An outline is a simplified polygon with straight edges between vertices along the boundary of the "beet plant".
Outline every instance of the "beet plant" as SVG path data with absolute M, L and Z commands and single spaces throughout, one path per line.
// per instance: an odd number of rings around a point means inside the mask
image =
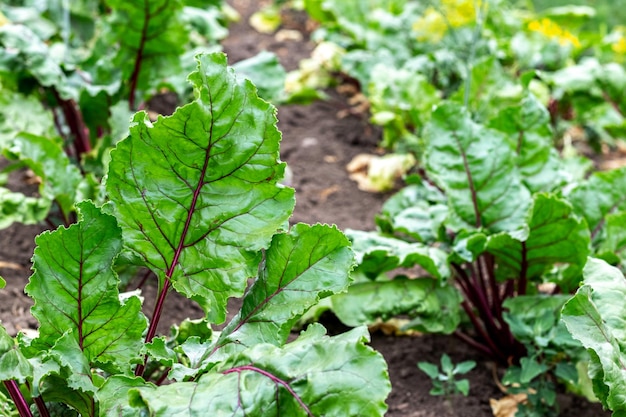
M 0 207 L 4 215 L 0 227 L 6 227 L 14 222 L 33 224 L 45 221 L 53 228 L 60 224 L 70 225 L 75 219 L 74 203 L 87 198 L 98 199 L 100 180 L 105 173 L 110 148 L 128 134 L 128 120 L 135 111 L 149 107 L 150 99 L 165 89 L 185 102 L 189 93 L 188 85 L 180 75 L 193 71 L 193 56 L 198 47 L 203 52 L 216 50 L 218 40 L 226 35 L 224 5 L 222 1 L 191 1 L 165 0 L 138 2 L 89 0 L 82 2 L 45 2 L 37 3 L 14 0 L 0 4 L 0 150 L 10 162 L 7 171 L 27 166 L 40 182 L 39 195 L 33 197 L 1 187 Z
M 14 339 L 0 329 L 0 379 L 20 416 L 63 414 L 89 416 L 132 415 L 208 415 L 383 416 L 390 385 L 383 357 L 366 345 L 368 334 L 363 326 L 332 338 L 316 323 L 288 342 L 293 323 L 320 299 L 346 290 L 355 259 L 348 240 L 335 226 L 287 224 L 294 205 L 294 190 L 280 184 L 286 164 L 279 161 L 280 132 L 276 128 L 275 107 L 258 98 L 253 83 L 236 79 L 223 54 L 198 55 L 198 69 L 189 76 L 196 100 L 151 123 L 143 111 L 133 117 L 129 135 L 113 149 L 106 179 L 107 202 L 100 207 L 89 201 L 78 203 L 78 223 L 37 236 L 32 276 L 25 290 L 35 301 L 32 311 L 40 325 L 34 339 L 21 334 Z M 138 295 L 118 292 L 117 266 L 130 263 L 150 268 L 158 280 L 158 294 L 153 313 L 145 317 Z M 173 290 L 199 303 L 206 315 L 203 322 L 185 322 L 172 339 L 157 335 L 157 324 L 167 313 L 164 301 Z M 220 332 L 210 325 L 226 321 L 228 299 L 243 296 L 241 309 Z
M 355 282 L 346 293 L 333 296 L 327 304 L 345 325 L 356 326 L 405 314 L 409 319 L 404 328 L 425 332 L 453 334 L 509 370 L 503 380 L 514 392 L 521 385 L 526 392 L 533 393 L 534 411 L 556 407 L 552 374 L 581 393 L 586 379 L 575 366 L 589 360 L 583 348 L 568 333 L 559 319 L 562 307 L 579 285 L 588 255 L 593 254 L 622 267 L 624 256 L 623 221 L 626 208 L 623 193 L 626 169 L 597 173 L 585 178 L 585 168 L 575 159 L 562 159 L 553 147 L 549 113 L 530 91 L 526 91 L 516 103 L 503 108 L 490 119 L 482 123 L 474 120 L 467 109 L 453 102 L 446 102 L 435 109 L 424 131 L 424 154 L 419 174 L 408 178 L 409 184 L 387 202 L 377 220 L 378 230 L 374 232 L 348 230 L 359 264 L 355 272 Z

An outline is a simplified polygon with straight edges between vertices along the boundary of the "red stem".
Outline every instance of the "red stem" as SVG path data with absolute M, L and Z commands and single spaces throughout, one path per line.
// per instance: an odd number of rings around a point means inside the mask
M 187 214 L 187 218 L 171 263 L 165 274 L 163 288 L 161 288 L 149 326 L 145 341 L 146 344 L 151 342 L 155 335 L 156 331 L 162 312 L 164 306 L 164 302 L 171 284 L 171 279 L 178 264 L 181 255 L 186 246 L 185 239 L 191 226 L 192 218 L 197 206 L 201 191 L 204 185 L 203 179 L 205 178 L 209 163 L 211 146 L 210 145 L 206 152 L 204 164 L 201 171 L 200 180 L 196 186 L 190 206 Z M 146 354 L 143 365 L 138 365 L 135 371 L 135 375 L 139 376 L 143 375 L 148 358 Z M 213 136 L 213 124 L 210 128 L 209 138 Z
M 132 111 L 136 110 L 135 105 L 135 96 L 142 65 L 147 40 L 150 40 L 148 32 L 150 19 L 155 16 L 161 13 L 169 7 L 172 7 L 169 2 L 165 2 L 162 6 L 151 13 L 150 8 L 150 0 L 144 0 L 144 22 L 141 32 L 141 37 L 136 52 L 133 71 L 130 77 L 129 98 L 129 109 Z
M 46 406 L 45 403 L 41 397 L 34 397 L 34 401 L 41 416 L 42 417 L 50 417 L 50 415 Z
M 480 284 L 481 277 L 479 275 L 479 269 L 474 263 L 473 266 L 474 272 L 471 279 L 462 269 L 464 277 L 466 281 L 465 290 L 469 302 L 471 302 L 476 307 L 478 314 L 488 333 L 498 339 L 501 331 L 500 327 L 495 323 L 493 315 L 487 299 L 486 288 L 485 286 Z M 489 339 L 493 339 L 490 336 Z
M 8 380 L 3 382 L 7 390 L 9 395 L 13 401 L 19 413 L 20 417 L 33 417 L 31 412 L 29 406 L 24 397 L 19 389 L 18 384 L 13 380 Z
M 155 383 L 158 386 L 162 385 L 163 383 L 167 378 L 169 372 L 171 368 L 166 368 L 162 374 L 159 378 Z
M 493 356 L 493 351 L 485 345 L 477 341 L 473 338 L 457 329 L 453 334 L 453 335 L 458 338 L 465 343 L 478 350 L 484 354 L 489 357 Z
M 521 267 L 520 273 L 520 277 L 518 282 L 517 293 L 518 295 L 522 295 L 526 294 L 527 280 L 527 267 L 528 269 L 527 255 L 526 242 L 522 242 L 521 255 L 522 259 L 521 260 L 520 269 Z
M 502 319 L 502 301 L 503 301 L 500 289 L 496 280 L 494 268 L 495 268 L 494 260 L 493 256 L 487 253 L 484 253 L 479 260 L 487 277 L 491 291 L 492 299 L 492 305 L 494 308 L 494 313 L 497 317 L 500 322 Z
M 129 110 L 134 111 L 135 109 L 135 98 L 137 86 L 142 64 L 145 47 L 147 41 L 148 35 L 149 22 L 152 16 L 150 12 L 149 0 L 144 0 L 144 14 L 145 16 L 144 23 L 142 28 L 140 41 L 136 53 L 133 71 L 130 77 L 129 106 Z M 155 12 L 157 14 L 162 10 L 159 10 Z M 164 5 L 164 8 L 167 4 L 167 1 Z
M 68 100 L 62 99 L 58 92 L 54 87 L 51 90 L 57 102 L 63 111 L 66 123 L 69 127 L 73 137 L 73 143 L 77 160 L 82 155 L 91 151 L 91 144 L 89 138 L 88 131 L 81 113 L 78 108 L 77 104 L 71 99 Z
M 478 333 L 481 338 L 487 345 L 490 351 L 490 356 L 495 356 L 499 358 L 499 360 L 506 360 L 506 355 L 503 354 L 487 332 L 478 318 L 471 308 L 467 300 L 464 300 L 461 305 L 470 319 L 474 328 Z
M 479 264 L 477 262 L 472 263 L 473 269 L 473 273 L 472 275 L 476 294 L 479 301 L 480 310 L 485 313 L 482 315 L 487 315 L 489 317 L 489 321 L 493 321 L 492 308 L 489 303 L 488 297 L 488 293 L 484 278 Z
M 149 269 L 148 269 L 137 285 L 135 289 L 139 289 L 143 288 L 143 284 L 144 286 L 147 280 L 151 275 L 152 271 Z
M 158 323 L 163 310 L 164 302 L 171 284 L 168 276 L 165 280 L 163 287 L 159 293 L 158 297 L 152 317 L 150 321 L 150 325 L 146 336 L 145 343 L 150 343 L 155 336 Z M 148 360 L 148 355 L 146 354 L 144 358 L 144 363 L 137 366 L 135 370 L 135 376 L 143 376 L 144 371 Z M 173 271 L 173 267 L 171 270 Z
M 479 210 L 478 203 L 477 191 L 475 187 L 473 177 L 469 167 L 469 164 L 465 150 L 462 147 L 459 140 L 455 133 L 454 137 L 462 157 L 463 163 L 464 168 L 467 176 L 468 182 L 468 186 L 470 190 L 471 194 L 472 202 L 475 214 L 475 225 L 479 230 L 482 226 L 482 221 Z

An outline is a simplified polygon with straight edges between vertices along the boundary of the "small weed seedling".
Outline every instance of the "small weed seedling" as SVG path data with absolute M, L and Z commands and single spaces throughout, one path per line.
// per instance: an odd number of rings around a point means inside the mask
M 441 358 L 441 373 L 438 366 L 429 362 L 420 362 L 417 364 L 418 368 L 428 375 L 432 379 L 433 387 L 429 393 L 434 396 L 444 396 L 447 398 L 453 395 L 460 394 L 468 396 L 470 386 L 468 378 L 456 380 L 457 375 L 462 375 L 472 370 L 476 365 L 475 361 L 465 361 L 460 363 L 455 366 L 447 354 L 443 354 Z

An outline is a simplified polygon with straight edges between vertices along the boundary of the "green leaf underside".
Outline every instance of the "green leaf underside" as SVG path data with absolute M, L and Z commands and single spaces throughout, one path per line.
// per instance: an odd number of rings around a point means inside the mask
M 390 384 L 386 380 L 387 372 L 382 356 L 363 344 L 368 338 L 366 329 L 359 328 L 342 335 L 332 337 L 324 336 L 324 329 L 315 323 L 295 341 L 281 348 L 270 344 L 259 344 L 245 350 L 217 368 L 216 372 L 202 376 L 197 382 L 187 382 L 150 389 L 139 389 L 138 394 L 149 409 L 151 416 L 201 416 L 212 415 L 245 416 L 250 415 L 327 416 L 347 417 L 383 415 L 386 409 L 384 399 L 390 390 Z
M 226 57 L 222 54 L 198 56 L 198 70 L 189 76 L 197 96 L 195 101 L 179 109 L 170 117 L 160 117 L 154 125 L 149 124 L 146 114 L 136 114 L 129 138 L 119 143 L 112 155 L 107 190 L 115 204 L 116 216 L 123 228 L 125 245 L 158 275 L 161 285 L 166 277 L 172 281 L 175 289 L 199 302 L 212 322 L 224 322 L 226 299 L 243 294 L 247 278 L 255 275 L 260 256 L 258 250 L 267 246 L 275 231 L 285 227 L 294 205 L 294 190 L 277 184 L 284 172 L 284 164 L 278 161 L 279 138 L 273 106 L 256 97 L 254 86 L 248 81 L 240 82 L 226 66 Z
M 348 326 L 355 326 L 374 323 L 377 319 L 385 320 L 400 314 L 407 314 L 412 317 L 418 317 L 412 322 L 411 327 L 422 331 L 433 332 L 450 333 L 456 329 L 460 322 L 460 308 L 461 298 L 459 292 L 452 286 L 441 286 L 437 280 L 427 278 L 417 279 L 410 279 L 395 277 L 394 280 L 356 283 L 350 286 L 347 293 L 335 295 L 332 299 L 333 303 L 333 310 L 339 319 Z
M 515 145 L 517 156 L 517 163 L 525 183 L 532 192 L 545 191 L 551 191 L 562 180 L 557 152 L 552 145 L 552 131 L 550 127 L 550 116 L 547 110 L 533 94 L 527 94 L 518 105 L 507 108 L 500 112 L 496 118 L 490 121 L 489 126 L 507 134 L 510 140 Z
M 584 216 L 588 224 L 594 235 L 603 225 L 605 216 L 618 210 L 626 210 L 626 195 L 623 190 L 626 189 L 626 167 L 618 169 L 604 172 L 599 172 L 592 175 L 588 180 L 577 187 L 567 196 L 569 200 L 575 208 L 576 212 Z
M 443 224 L 448 214 L 447 198 L 437 189 L 425 181 L 418 184 L 408 185 L 391 197 L 384 203 L 381 215 L 377 216 L 376 223 L 381 231 L 399 237 L 407 236 L 409 239 L 424 243 L 432 243 L 436 241 Z
M 522 184 L 520 175 L 516 168 L 514 151 L 501 133 L 484 127 L 472 121 L 468 112 L 462 106 L 452 103 L 447 103 L 435 109 L 431 121 L 425 129 L 424 136 L 427 146 L 425 159 L 428 174 L 439 186 L 445 190 L 452 208 L 460 218 L 469 226 L 479 228 L 483 227 L 493 232 L 504 231 L 512 231 L 523 227 L 531 200 L 530 193 Z
M 0 88 L 0 145 L 4 146 L 8 140 L 14 137 L 15 133 L 26 131 L 32 134 L 40 135 L 46 137 L 53 137 L 56 133 L 51 112 L 47 112 L 45 108 L 39 100 L 34 96 L 26 96 L 19 93 L 13 92 L 5 88 Z M 25 108 L 30 110 L 27 112 L 24 111 Z
M 626 305 L 623 301 L 626 297 L 626 280 L 620 271 L 600 260 L 590 258 L 584 269 L 584 284 L 572 299 L 566 303 L 562 311 L 562 318 L 573 337 L 581 342 L 591 353 L 590 374 L 593 383 L 594 391 L 605 407 L 613 411 L 616 416 L 626 415 Z
M 50 209 L 51 201 L 45 198 L 33 197 L 27 196 L 20 192 L 13 192 L 5 188 L 0 188 L 0 209 L 2 213 L 0 217 L 0 229 L 6 228 L 17 222 L 24 224 L 36 224 L 45 219 Z
M 68 332 L 85 356 L 88 364 L 115 364 L 119 370 L 130 370 L 130 363 L 140 359 L 141 337 L 147 323 L 141 312 L 141 303 L 137 297 L 131 297 L 121 304 L 117 292 L 118 279 L 111 266 L 121 247 L 121 232 L 112 216 L 103 214 L 90 201 L 78 204 L 80 221 L 68 228 L 60 228 L 53 232 L 46 232 L 36 238 L 37 247 L 33 257 L 33 274 L 25 291 L 36 301 L 31 311 L 40 324 L 38 341 L 51 348 Z
M 549 268 L 556 263 L 566 263 L 582 268 L 589 252 L 590 236 L 586 223 L 573 214 L 571 205 L 566 201 L 550 194 L 541 193 L 535 195 L 532 210 L 532 217 L 529 223 L 529 234 L 527 240 L 522 242 L 505 233 L 491 236 L 488 243 L 488 251 L 496 256 L 498 260 L 498 276 L 504 279 L 508 278 L 519 277 L 523 267 L 528 278 L 538 278 Z
M 32 374 L 32 367 L 22 353 L 18 350 L 13 338 L 10 337 L 3 326 L 0 326 L 0 381 L 15 380 L 22 382 Z
M 441 249 L 429 247 L 421 243 L 408 243 L 399 239 L 383 236 L 375 232 L 368 232 L 353 230 L 349 230 L 345 232 L 352 242 L 353 249 L 356 253 L 360 270 L 372 279 L 383 273 L 400 267 L 409 268 L 418 265 L 433 277 L 440 279 L 447 279 L 450 275 L 449 267 L 446 261 L 446 254 Z
M 606 238 L 602 244 L 600 249 L 604 251 L 609 251 L 617 254 L 618 253 L 622 254 L 626 249 L 626 227 L 623 226 L 626 224 L 626 211 L 625 211 L 614 214 L 610 214 L 606 216 Z M 621 258 L 626 258 L 622 255 Z

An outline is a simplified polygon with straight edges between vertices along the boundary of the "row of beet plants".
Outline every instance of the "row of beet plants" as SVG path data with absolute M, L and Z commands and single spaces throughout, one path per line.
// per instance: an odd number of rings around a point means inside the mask
M 133 117 L 129 136 L 117 144 L 109 162 L 102 206 L 87 200 L 76 204 L 78 222 L 37 236 L 32 276 L 25 292 L 36 302 L 31 311 L 40 324 L 36 338 L 20 334 L 13 339 L 0 326 L 0 377 L 5 395 L 13 400 L 13 406 L 3 402 L 4 415 L 71 415 L 94 416 L 127 415 L 204 415 L 383 416 L 390 387 L 383 357 L 366 345 L 369 336 L 364 326 L 332 338 L 316 323 L 288 342 L 293 324 L 318 300 L 347 289 L 355 258 L 348 239 L 333 226 L 287 225 L 294 206 L 294 190 L 280 184 L 286 165 L 279 160 L 280 133 L 276 127 L 275 107 L 258 98 L 252 82 L 238 80 L 221 53 L 197 56 L 198 68 L 189 77 L 196 99 L 152 123 L 143 111 Z M 119 292 L 120 280 L 115 270 L 128 264 L 148 267 L 158 278 L 158 296 L 153 313 L 146 318 L 139 294 Z M 173 337 L 158 336 L 156 330 L 161 318 L 167 315 L 163 302 L 173 290 L 197 302 L 205 312 L 205 320 L 183 323 Z M 212 324 L 226 321 L 226 304 L 230 297 L 243 297 L 242 307 L 222 331 L 213 331 Z
M 279 160 L 280 133 L 276 127 L 275 107 L 258 98 L 255 85 L 235 76 L 222 53 L 193 55 L 219 48 L 215 41 L 225 36 L 230 9 L 221 1 L 91 1 L 77 2 L 9 2 L 0 6 L 0 147 L 10 164 L 5 173 L 27 166 L 40 181 L 38 196 L 31 196 L 0 187 L 1 224 L 47 222 L 53 230 L 37 236 L 32 275 L 25 291 L 34 301 L 32 312 L 40 324 L 35 334 L 11 336 L 0 325 L 0 416 L 214 415 L 382 416 L 390 385 L 383 357 L 367 346 L 369 336 L 364 327 L 330 338 L 321 325 L 313 325 L 288 341 L 293 324 L 316 302 L 346 289 L 355 263 L 349 240 L 333 226 L 288 225 L 294 204 L 294 191 L 280 184 L 286 165 Z M 259 70 L 274 76 L 259 79 L 258 92 L 265 98 L 280 98 L 285 74 L 273 56 L 265 54 L 237 67 L 251 79 Z M 156 330 L 168 315 L 165 300 L 174 290 L 202 307 L 205 319 L 183 322 L 167 337 Z M 165 118 L 137 111 L 163 88 L 190 102 Z M 153 311 L 147 315 L 140 292 L 123 292 L 130 278 L 149 271 L 159 285 Z M 220 332 L 213 329 L 227 320 L 226 304 L 231 297 L 243 298 L 241 307 Z
M 305 1 L 305 8 L 322 24 L 314 36 L 336 45 L 338 70 L 357 81 L 371 105 L 372 122 L 383 127 L 382 147 L 396 151 L 413 153 L 418 162 L 406 179 L 406 187 L 388 200 L 377 220 L 376 232 L 346 231 L 357 254 L 358 265 L 349 292 L 330 297 L 319 309 L 330 308 L 346 325 L 357 326 L 405 314 L 411 318 L 404 328 L 434 333 L 451 333 L 508 368 L 502 380 L 511 392 L 524 392 L 528 401 L 518 407 L 518 415 L 556 415 L 556 382 L 621 414 L 626 404 L 619 392 L 624 387 L 622 322 L 626 316 L 616 300 L 622 297 L 626 264 L 626 168 L 594 173 L 592 162 L 575 150 L 581 142 L 591 149 L 606 149 L 617 144 L 624 131 L 626 77 L 619 42 L 626 43 L 619 28 L 602 36 L 583 28 L 595 11 L 587 7 L 556 8 L 540 14 L 510 8 L 501 2 L 446 0 L 422 3 L 399 0 L 382 0 L 374 2 Z

